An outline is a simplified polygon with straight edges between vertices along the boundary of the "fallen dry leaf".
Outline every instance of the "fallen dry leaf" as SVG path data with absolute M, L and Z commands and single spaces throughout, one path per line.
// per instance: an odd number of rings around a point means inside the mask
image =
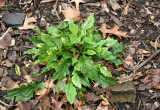
M 48 107 L 53 109 L 55 107 L 52 107 L 49 97 L 46 95 L 40 99 L 39 108 L 38 106 L 39 110 L 44 110 L 44 107 L 47 106 L 48 106 Z
M 130 3 L 128 3 L 125 7 L 122 13 L 122 15 L 127 15 L 128 13 L 128 11 Z
M 81 107 L 82 104 L 81 101 L 80 101 L 76 99 L 74 101 L 74 109 L 82 110 Z
M 106 98 L 102 95 L 100 95 L 100 97 L 103 101 L 101 103 L 106 106 L 110 105 L 109 104 L 109 102 L 107 98 Z
M 142 54 L 150 54 L 152 52 L 142 49 L 137 49 L 139 50 L 135 53 Z
M 118 71 L 124 71 L 128 73 L 128 69 L 127 71 L 123 66 L 119 66 L 118 68 L 117 66 Z
M 99 105 L 98 106 L 96 110 L 112 110 L 108 108 L 110 107 L 108 106 L 102 106 L 101 104 Z
M 15 88 L 18 88 L 19 87 L 18 83 L 13 81 L 10 77 L 6 76 L 2 78 L 1 81 L 1 85 L 0 85 L 2 88 L 3 89 L 7 90 L 11 90 Z
M 84 3 L 86 1 L 80 0 L 73 0 L 70 2 L 75 2 L 76 6 L 76 9 L 79 10 L 79 5 L 80 3 Z
M 87 94 L 83 94 L 82 98 L 87 102 L 95 103 L 96 102 L 102 99 L 98 96 L 97 96 L 93 93 L 85 93 Z
M 12 39 L 10 34 L 8 33 L 4 36 L 6 37 L 0 38 L 0 48 L 3 49 L 8 48 L 6 47 L 10 46 L 11 42 L 12 44 Z
M 4 68 L 0 68 L 0 77 L 4 77 L 4 76 L 8 75 L 8 73 L 7 69 L 3 67 Z
M 0 0 L 0 8 L 4 6 L 6 2 L 6 0 Z
M 60 110 L 62 105 L 66 102 L 68 102 L 66 100 L 66 96 L 64 96 L 61 101 L 58 101 L 56 100 L 52 97 L 51 96 L 52 102 L 53 103 L 55 104 L 55 107 L 52 109 L 56 110 Z M 57 98 L 56 97 L 56 99 L 57 99 Z
M 15 63 L 11 63 L 8 59 L 6 60 L 1 62 L 1 65 L 8 67 L 12 67 L 14 64 Z
M 160 76 L 159 78 L 160 74 L 160 69 L 154 69 L 156 70 L 152 70 L 148 73 L 150 74 L 146 74 L 148 75 L 143 79 L 141 81 L 146 85 L 146 89 L 150 89 L 154 87 L 154 88 L 159 89 L 160 81 Z
M 155 44 L 155 42 L 150 41 L 150 45 L 155 48 L 156 47 L 160 48 L 160 43 Z
M 32 13 L 27 13 L 25 19 L 24 23 L 22 27 L 20 27 L 18 28 L 22 30 L 25 29 L 23 30 L 31 29 L 37 27 L 35 26 L 37 25 L 32 23 L 37 22 L 36 18 L 32 17 L 31 18 Z
M 77 10 L 70 7 L 68 7 L 64 10 L 62 10 L 62 14 L 64 15 L 65 19 L 64 21 L 68 21 L 70 17 L 73 21 L 77 22 L 80 21 L 81 17 L 80 19 L 80 11 Z
M 133 58 L 131 54 L 129 54 L 124 60 L 124 62 L 129 66 L 132 62 L 133 64 Z
M 107 33 L 111 35 L 115 35 L 119 37 L 119 38 L 123 37 L 125 38 L 129 38 L 132 36 L 128 36 L 127 33 L 128 32 L 117 31 L 119 30 L 119 26 L 115 24 L 111 29 L 106 29 L 106 25 L 104 22 L 99 29 L 102 33 L 103 35 L 103 39 L 107 38 L 106 37 L 106 35 Z

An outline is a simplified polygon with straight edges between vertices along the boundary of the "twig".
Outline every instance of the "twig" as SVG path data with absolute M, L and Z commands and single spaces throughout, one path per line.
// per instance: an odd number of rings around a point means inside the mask
M 134 69 L 134 73 L 139 70 L 139 69 L 147 63 L 159 53 L 160 53 L 160 49 L 155 52 L 148 58 L 139 65 Z
M 11 27 L 9 27 L 5 33 L 0 37 L 0 40 L 4 38 L 9 31 L 10 31 Z
M 4 102 L 0 100 L 0 104 L 1 103 L 6 106 L 9 107 L 11 106 L 9 105 Z
M 157 45 L 159 41 L 160 35 L 156 38 L 155 45 L 155 49 L 157 52 Z

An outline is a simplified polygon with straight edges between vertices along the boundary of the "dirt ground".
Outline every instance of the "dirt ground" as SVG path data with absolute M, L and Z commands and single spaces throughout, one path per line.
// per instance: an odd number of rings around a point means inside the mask
M 108 0 L 84 0 L 84 3 L 80 3 L 79 8 L 81 17 L 83 22 L 91 13 L 94 13 L 95 21 L 96 26 L 100 27 L 102 23 L 106 23 L 108 28 L 112 28 L 115 23 L 121 28 L 118 30 L 122 31 L 127 32 L 131 38 L 123 38 L 113 37 L 116 39 L 125 44 L 125 54 L 120 58 L 124 64 L 120 67 L 111 66 L 110 68 L 112 73 L 116 78 L 120 77 L 120 78 L 129 76 L 129 75 L 133 74 L 133 70 L 142 63 L 153 54 L 156 54 L 149 61 L 136 70 L 135 76 L 131 79 L 126 79 L 134 82 L 136 86 L 136 96 L 135 103 L 125 102 L 113 103 L 109 100 L 109 105 L 105 105 L 108 107 L 100 107 L 101 100 L 96 101 L 92 99 L 90 101 L 86 100 L 84 105 L 80 105 L 83 110 L 97 109 L 98 110 L 104 109 L 105 110 L 160 110 L 160 51 L 157 55 L 156 53 L 160 47 L 159 39 L 160 33 L 160 0 L 116 0 L 120 7 L 120 9 L 114 10 L 111 5 L 108 5 Z M 19 65 L 20 69 L 25 66 L 24 62 L 28 62 L 32 59 L 31 55 L 23 55 L 23 52 L 33 47 L 33 46 L 29 40 L 29 37 L 36 33 L 32 30 L 21 30 L 15 26 L 9 33 L 15 41 L 14 45 L 4 49 L 0 49 L 0 79 L 1 83 L 0 94 L 0 108 L 5 110 L 8 106 L 11 110 L 15 109 L 17 110 L 21 109 L 26 110 L 32 109 L 27 106 L 32 106 L 36 99 L 32 99 L 26 103 L 31 103 L 33 104 L 28 104 L 21 102 L 16 103 L 5 99 L 3 97 L 7 92 L 2 86 L 3 84 L 5 88 L 8 82 L 7 88 L 10 88 L 17 83 L 25 82 L 24 76 L 28 73 L 23 72 L 23 76 L 18 76 L 15 72 L 15 64 Z M 20 0 L 8 0 L 4 6 L 0 8 L 0 31 L 1 37 L 8 28 L 2 19 L 3 14 L 10 13 L 32 13 L 31 16 L 37 19 L 36 26 L 37 24 L 37 28 L 44 32 L 46 31 L 46 25 L 57 25 L 65 19 L 62 13 L 62 10 L 69 6 L 75 6 L 75 3 L 72 3 L 67 0 L 57 0 L 53 0 L 46 2 L 41 2 L 46 0 Z M 103 93 L 98 93 L 94 88 L 87 88 L 86 93 L 94 93 L 94 95 L 99 96 Z M 103 4 L 107 4 L 109 11 L 107 13 L 103 7 Z M 1 80 L 7 76 L 12 79 L 7 82 Z M 122 14 L 129 2 L 126 14 Z M 40 69 L 40 67 L 32 67 L 35 69 Z M 38 106 L 33 109 L 38 109 Z M 55 7 L 56 7 L 56 11 L 54 12 Z M 106 97 L 107 92 L 105 92 Z M 157 45 L 155 44 L 157 41 Z M 30 70 L 26 70 L 27 72 Z

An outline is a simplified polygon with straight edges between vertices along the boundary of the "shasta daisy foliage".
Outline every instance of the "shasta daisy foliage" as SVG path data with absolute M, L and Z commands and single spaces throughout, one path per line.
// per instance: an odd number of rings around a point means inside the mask
M 53 74 L 52 78 L 58 80 L 57 86 L 56 90 L 58 91 L 62 88 L 66 94 L 68 101 L 72 104 L 78 95 L 78 90 L 82 89 L 83 86 L 90 87 L 90 79 L 96 82 L 100 85 L 109 86 L 117 84 L 116 80 L 112 76 L 110 72 L 108 71 L 106 67 L 96 63 L 95 61 L 102 60 L 106 60 L 111 63 L 113 63 L 117 66 L 121 64 L 121 61 L 116 58 L 124 53 L 124 43 L 118 43 L 117 40 L 111 39 L 103 39 L 100 33 L 94 25 L 94 18 L 91 14 L 86 21 L 82 25 L 74 23 L 72 19 L 67 22 L 62 23 L 56 26 L 51 26 L 47 27 L 48 35 L 38 30 L 34 29 L 37 32 L 34 37 L 29 38 L 31 41 L 35 47 L 35 48 L 29 50 L 23 53 L 26 54 L 34 54 L 33 59 L 35 64 L 39 63 L 46 62 L 46 66 L 44 68 L 39 74 L 48 73 L 54 69 L 55 71 Z M 8 98 L 11 93 L 9 93 L 13 91 L 8 91 Z

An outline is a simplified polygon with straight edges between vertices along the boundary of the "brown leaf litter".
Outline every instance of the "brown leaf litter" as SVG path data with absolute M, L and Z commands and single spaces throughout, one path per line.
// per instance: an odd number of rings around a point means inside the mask
M 146 76 L 145 78 L 141 80 L 146 86 L 146 89 L 150 89 L 154 87 L 154 88 L 159 89 L 160 89 L 160 69 L 157 69 L 153 70 L 153 68 Z
M 70 2 L 75 2 L 76 6 L 76 9 L 79 10 L 79 5 L 80 3 L 84 3 L 86 1 L 80 0 L 73 0 Z
M 36 27 L 36 24 L 32 24 L 38 21 L 36 19 L 35 17 L 31 17 L 32 13 L 27 13 L 25 19 L 24 23 L 22 27 L 19 27 L 19 29 L 23 30 L 32 29 Z
M 68 21 L 70 17 L 73 21 L 77 22 L 80 21 L 81 17 L 80 16 L 80 11 L 72 8 L 70 7 L 68 7 L 64 10 L 62 10 L 62 14 L 64 15 L 65 19 L 64 21 Z
M 104 22 L 99 29 L 102 33 L 103 35 L 103 39 L 107 38 L 106 37 L 106 34 L 112 35 L 116 35 L 117 36 L 120 38 L 122 37 L 126 38 L 130 38 L 132 36 L 128 36 L 127 33 L 128 32 L 117 31 L 119 30 L 119 26 L 115 24 L 111 29 L 107 29 L 106 25 Z

